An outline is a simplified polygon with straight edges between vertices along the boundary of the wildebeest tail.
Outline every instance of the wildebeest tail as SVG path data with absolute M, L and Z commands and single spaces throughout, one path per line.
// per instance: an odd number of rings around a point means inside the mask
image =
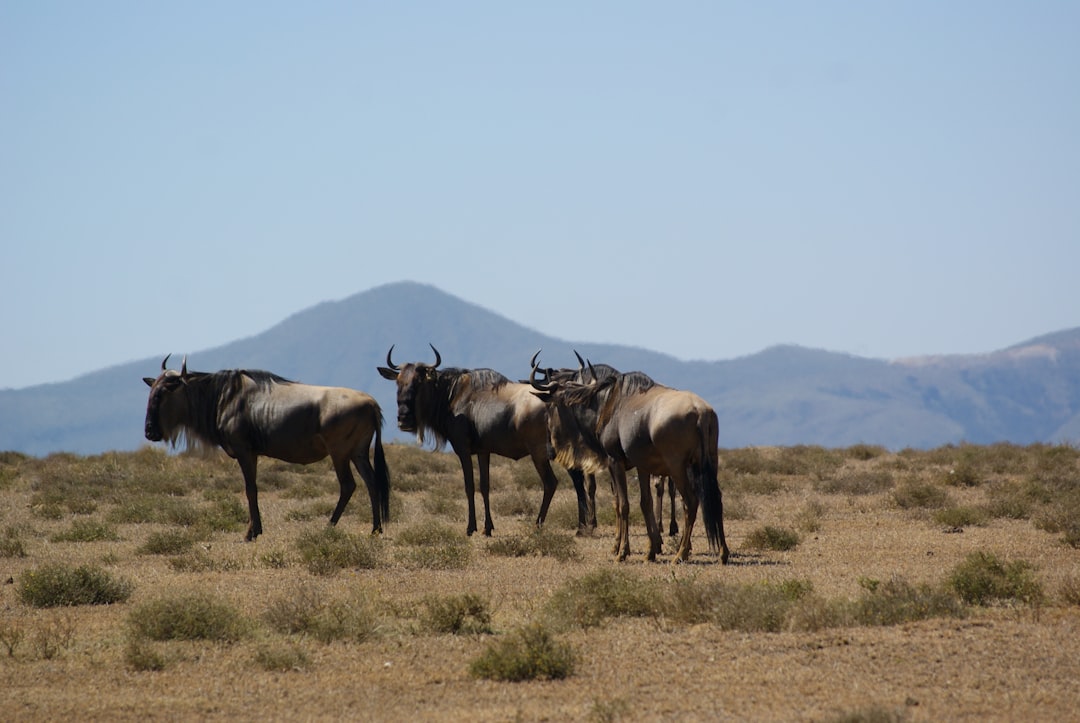
M 726 555 L 727 548 L 724 536 L 722 502 L 718 481 L 717 454 L 716 446 L 718 438 L 718 422 L 715 414 L 704 414 L 699 422 L 700 464 L 694 472 L 694 482 L 701 506 L 703 522 L 710 549 L 720 550 Z
M 383 420 L 381 410 L 377 416 L 375 430 L 374 453 L 374 463 L 375 481 L 379 496 L 381 508 L 381 519 L 388 521 L 390 517 L 389 507 L 390 481 L 389 471 L 382 443 L 382 430 Z

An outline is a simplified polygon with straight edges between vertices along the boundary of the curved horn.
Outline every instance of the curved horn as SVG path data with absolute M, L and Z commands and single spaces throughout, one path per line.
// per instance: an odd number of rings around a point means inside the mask
M 171 355 L 171 353 L 167 354 L 162 363 L 161 368 L 162 372 L 167 370 L 167 362 Z
M 395 372 L 400 372 L 400 368 L 396 365 L 394 365 L 391 359 L 392 351 L 395 345 L 391 345 L 388 351 L 386 359 L 386 363 L 388 368 Z
M 592 376 L 592 383 L 598 383 L 599 379 L 598 375 L 590 360 L 588 362 L 588 365 L 589 370 Z
M 534 369 L 537 365 L 537 359 L 542 350 L 542 347 L 534 354 L 530 360 L 530 367 Z
M 579 370 L 584 371 L 586 363 L 582 358 L 580 354 L 574 349 L 574 353 L 579 363 Z
M 181 373 L 181 377 L 187 377 L 188 375 L 186 364 L 186 354 L 183 358 Z
M 536 377 L 539 367 L 536 361 L 536 355 L 534 355 L 532 362 L 531 370 L 529 378 L 529 382 L 532 387 L 540 391 L 547 392 L 555 391 L 557 384 L 550 381 L 550 374 L 545 373 L 546 378 L 544 382 L 537 381 Z
M 429 345 L 432 349 L 435 354 L 436 360 L 432 368 L 437 368 L 441 363 L 441 356 L 437 349 L 429 341 Z

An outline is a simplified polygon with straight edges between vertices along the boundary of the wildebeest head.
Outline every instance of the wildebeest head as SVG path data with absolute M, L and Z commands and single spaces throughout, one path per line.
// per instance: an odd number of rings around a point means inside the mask
M 184 422 L 186 413 L 186 401 L 182 392 L 190 377 L 187 370 L 185 357 L 180 371 L 170 370 L 166 367 L 169 355 L 162 362 L 161 373 L 157 378 L 143 377 L 144 382 L 151 388 L 144 425 L 145 438 L 153 442 L 159 442 L 167 437 L 173 442 Z
M 604 456 L 597 434 L 597 421 L 605 390 L 611 386 L 612 376 L 605 377 L 590 364 L 572 377 L 565 374 L 565 370 L 540 370 L 534 355 L 529 381 L 537 397 L 548 406 L 549 456 L 564 466 L 593 473 L 603 468 Z M 537 379 L 538 371 L 544 376 L 543 380 Z
M 400 367 L 392 363 L 393 344 L 388 351 L 385 367 L 376 367 L 382 377 L 397 382 L 397 402 L 398 406 L 397 419 L 399 428 L 406 432 L 422 432 L 417 419 L 418 409 L 423 410 L 430 408 L 437 378 L 437 369 L 441 363 L 441 356 L 435 347 L 429 343 L 435 355 L 435 362 L 432 366 L 424 363 L 407 363 Z

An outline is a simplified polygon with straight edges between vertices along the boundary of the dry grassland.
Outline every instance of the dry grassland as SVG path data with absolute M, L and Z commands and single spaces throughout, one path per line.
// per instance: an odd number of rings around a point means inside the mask
M 1080 719 L 1080 551 L 1076 548 L 1080 498 L 1080 455 L 1068 447 L 960 447 L 895 454 L 867 447 L 722 450 L 725 525 L 733 562 L 723 567 L 698 534 L 690 564 L 672 565 L 670 539 L 658 563 L 646 563 L 640 512 L 632 522 L 632 558 L 622 565 L 612 560 L 613 518 L 606 480 L 600 479 L 600 527 L 592 537 L 575 536 L 577 505 L 564 476 L 543 534 L 531 531 L 541 489 L 529 464 L 500 461 L 493 471 L 494 538 L 466 537 L 464 499 L 456 458 L 404 445 L 389 445 L 393 517 L 381 539 L 370 539 L 368 502 L 362 484 L 333 536 L 324 527 L 338 490 L 328 463 L 303 468 L 261 460 L 260 497 L 265 534 L 252 544 L 241 541 L 246 520 L 239 470 L 230 459 L 164 455 L 159 449 L 93 457 L 0 455 L 0 584 L 0 669 L 0 717 L 4 720 L 321 720 L 440 721 L 574 720 L 1059 721 Z M 531 624 L 573 659 L 567 677 L 509 682 L 472 675 L 475 662 Z M 115 604 L 37 607 L 27 599 L 47 565 L 98 570 L 130 586 L 130 597 Z M 980 604 L 961 602 L 951 578 L 974 552 L 998 560 L 1026 583 L 1011 594 Z M 145 627 L 169 617 L 156 604 L 192 605 L 191 600 L 214 601 L 229 632 L 194 639 L 156 638 Z M 865 609 L 890 585 L 924 593 L 952 610 L 902 615 L 899 623 L 871 625 Z M 441 609 L 462 624 L 456 634 L 434 613 Z M 779 612 L 765 622 L 748 622 L 771 605 Z

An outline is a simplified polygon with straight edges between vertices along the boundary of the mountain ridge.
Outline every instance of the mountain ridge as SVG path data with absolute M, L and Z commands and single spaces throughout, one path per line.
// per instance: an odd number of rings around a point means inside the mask
M 432 361 L 430 342 L 440 350 L 446 366 L 495 368 L 513 379 L 528 376 L 528 359 L 540 347 L 545 366 L 576 365 L 573 350 L 626 371 L 643 370 L 662 383 L 696 392 L 718 410 L 722 446 L 814 444 L 839 447 L 861 442 L 894 448 L 926 448 L 948 443 L 1057 442 L 1080 438 L 1080 328 L 1057 331 L 987 353 L 884 360 L 787 344 L 774 345 L 754 354 L 722 361 L 686 361 L 641 347 L 558 339 L 527 328 L 484 307 L 445 293 L 432 285 L 406 281 L 378 286 L 336 301 L 324 301 L 290 315 L 261 333 L 187 355 L 191 369 L 262 368 L 303 382 L 354 387 L 372 393 L 384 409 L 389 439 L 409 439 L 394 428 L 394 387 L 376 373 L 392 344 L 395 362 Z M 161 356 L 114 365 L 69 380 L 0 392 L 0 449 L 39 455 L 61 451 L 87 454 L 141 447 L 146 388 L 140 378 L 157 374 Z M 172 364 L 178 367 L 182 352 L 174 349 Z

